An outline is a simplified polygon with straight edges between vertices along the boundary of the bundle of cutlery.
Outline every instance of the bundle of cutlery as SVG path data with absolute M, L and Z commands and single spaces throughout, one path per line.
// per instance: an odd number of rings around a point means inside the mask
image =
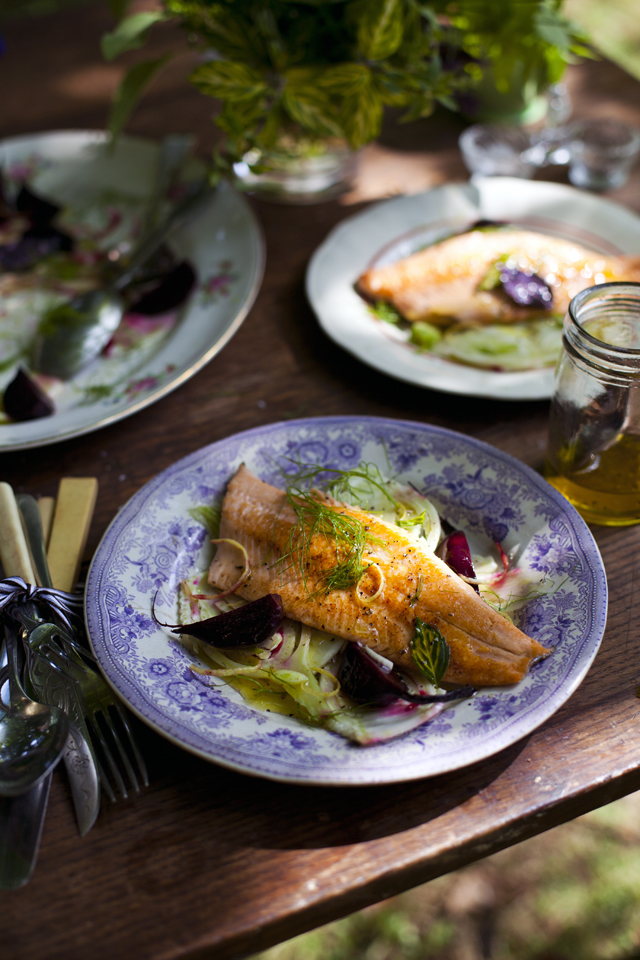
M 147 770 L 132 734 L 126 712 L 101 675 L 84 636 L 81 593 L 73 593 L 97 496 L 97 481 L 93 478 L 66 478 L 61 481 L 56 502 L 20 494 L 16 499 L 9 484 L 0 483 L 0 558 L 6 579 L 0 581 L 0 622 L 4 627 L 6 664 L 0 672 L 0 764 L 0 889 L 13 889 L 27 883 L 35 865 L 45 815 L 53 768 L 62 758 L 70 782 L 80 836 L 85 836 L 98 817 L 101 788 L 112 802 L 148 784 Z M 21 739 L 25 715 L 36 717 L 37 729 Z

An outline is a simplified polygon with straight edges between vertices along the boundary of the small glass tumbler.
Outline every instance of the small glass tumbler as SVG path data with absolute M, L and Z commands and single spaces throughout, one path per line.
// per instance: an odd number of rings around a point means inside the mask
M 552 399 L 545 476 L 578 510 L 587 522 L 610 526 L 623 526 L 640 522 L 640 284 L 617 282 L 597 285 L 582 291 L 571 301 L 563 326 L 563 350 L 556 370 L 554 394 Z
M 617 121 L 604 119 L 600 120 L 595 119 L 590 121 L 581 121 L 571 126 L 569 140 L 569 180 L 577 187 L 598 191 L 620 187 L 625 184 L 640 152 L 640 131 Z
M 545 152 L 544 148 L 535 145 L 530 135 L 518 127 L 476 124 L 466 129 L 459 137 L 459 145 L 465 164 L 471 173 L 486 176 L 502 175 L 523 178 L 531 178 L 544 160 Z

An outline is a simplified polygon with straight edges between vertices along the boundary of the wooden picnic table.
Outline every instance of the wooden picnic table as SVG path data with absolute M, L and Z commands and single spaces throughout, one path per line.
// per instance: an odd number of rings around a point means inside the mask
M 586 679 L 566 704 L 537 731 L 494 757 L 445 776 L 388 786 L 337 789 L 285 785 L 252 778 L 210 764 L 173 745 L 140 723 L 136 729 L 150 769 L 150 788 L 130 802 L 104 807 L 89 836 L 79 839 L 64 772 L 56 771 L 37 869 L 26 888 L 1 895 L 2 955 L 13 960 L 199 960 L 245 956 L 472 862 L 640 788 L 640 705 L 637 700 L 640 605 L 634 597 L 640 528 L 593 529 L 607 569 L 610 591 L 609 619 L 602 646 Z M 304 274 L 309 257 L 333 226 L 361 207 L 337 202 L 297 208 L 251 200 L 266 236 L 267 268 L 257 301 L 236 336 L 202 371 L 171 394 L 136 415 L 97 432 L 48 447 L 2 455 L 1 477 L 19 492 L 54 496 L 61 475 L 98 476 L 101 491 L 86 553 L 87 561 L 115 512 L 149 479 L 184 455 L 235 432 L 296 415 L 381 415 L 445 426 L 487 441 L 538 469 L 543 462 L 548 402 L 504 402 L 447 395 L 392 380 L 345 353 L 323 334 L 304 295 Z M 91 4 L 3 25 L 1 136 L 56 129 L 104 128 L 108 101 L 122 67 L 101 61 L 97 39 L 111 24 L 106 6 Z M 407 127 L 387 124 L 379 145 L 366 151 L 363 164 L 376 165 L 374 178 L 361 175 L 360 196 L 380 195 L 380 158 L 395 190 L 392 159 L 405 166 L 402 181 L 408 190 L 467 178 L 456 145 L 464 121 L 443 112 Z M 134 117 L 131 132 L 158 138 L 169 131 L 197 133 L 204 155 L 214 142 L 210 103 L 188 86 L 189 56 L 166 70 Z M 603 60 L 570 68 L 567 78 L 577 116 L 614 115 L 640 125 L 640 83 L 612 64 Z M 628 184 L 610 197 L 640 212 L 640 167 Z M 175 33 L 159 28 L 153 53 L 176 46 Z

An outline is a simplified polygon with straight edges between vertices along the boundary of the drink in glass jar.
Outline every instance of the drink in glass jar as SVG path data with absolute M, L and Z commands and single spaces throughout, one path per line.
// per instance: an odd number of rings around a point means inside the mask
M 554 395 L 552 400 L 545 476 L 576 507 L 587 522 L 615 526 L 640 523 L 640 283 L 610 283 L 594 286 L 579 293 L 570 304 L 563 328 L 563 351 L 556 371 Z

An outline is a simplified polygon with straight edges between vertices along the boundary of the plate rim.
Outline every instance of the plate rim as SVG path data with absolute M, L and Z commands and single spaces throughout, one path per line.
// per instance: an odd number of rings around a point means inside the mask
M 196 450 L 171 464 L 141 487 L 118 512 L 107 528 L 94 554 L 87 576 L 84 606 L 86 627 L 91 647 L 109 684 L 141 720 L 170 742 L 207 761 L 244 774 L 274 781 L 301 785 L 334 787 L 371 786 L 411 781 L 449 773 L 489 758 L 531 734 L 549 719 L 573 695 L 591 667 L 602 642 L 607 620 L 608 590 L 606 572 L 598 546 L 588 526 L 572 505 L 540 475 L 525 463 L 486 442 L 446 427 L 387 417 L 343 415 L 280 421 L 237 432 Z M 93 643 L 92 630 L 102 619 L 97 599 L 92 603 L 90 595 L 101 572 L 98 568 L 103 551 L 118 540 L 117 527 L 128 522 L 129 515 L 139 513 L 139 501 L 147 501 L 176 470 L 184 470 L 211 455 L 217 447 L 235 441 L 241 442 L 286 428 L 306 427 L 319 421 L 328 427 L 355 424 L 387 425 L 455 438 L 517 467 L 528 480 L 551 497 L 563 514 L 568 515 L 577 538 L 590 561 L 593 572 L 593 624 L 589 650 L 567 688 L 554 689 L 545 700 L 546 708 L 539 720 L 515 738 L 505 729 L 502 743 L 499 734 L 492 734 L 490 751 L 470 760 L 463 760 L 442 771 L 427 773 L 420 770 L 355 780 L 334 776 L 307 776 L 298 772 L 287 775 L 251 768 L 227 758 L 216 757 L 195 745 L 185 742 L 145 714 L 139 706 L 131 701 L 107 671 L 101 660 L 101 650 Z M 120 680 L 135 689 L 126 676 L 120 673 Z M 376 747 L 361 747 L 368 750 Z
M 377 218 L 381 211 L 413 201 L 418 203 L 431 195 L 450 192 L 468 202 L 473 202 L 473 191 L 477 193 L 477 202 L 481 207 L 484 202 L 483 189 L 489 193 L 501 184 L 512 189 L 517 188 L 544 192 L 550 191 L 593 208 L 610 208 L 638 230 L 638 244 L 640 252 L 640 214 L 618 202 L 599 195 L 588 194 L 571 185 L 541 180 L 525 180 L 513 177 L 484 177 L 475 175 L 465 182 L 446 182 L 415 194 L 404 194 L 382 199 L 352 214 L 335 225 L 314 251 L 309 261 L 305 275 L 305 293 L 319 324 L 328 337 L 361 362 L 393 379 L 426 389 L 453 395 L 470 396 L 503 401 L 531 401 L 549 399 L 553 388 L 553 367 L 520 371 L 505 371 L 501 374 L 488 369 L 450 362 L 451 376 L 447 382 L 432 382 L 438 371 L 426 369 L 415 372 L 409 363 L 395 365 L 392 372 L 380 358 L 371 356 L 353 343 L 354 337 L 342 336 L 339 326 L 326 317 L 327 310 L 319 305 L 316 287 L 322 259 L 335 244 L 339 242 L 361 223 Z M 465 388 L 464 369 L 480 373 L 503 376 L 502 384 L 506 392 L 502 392 L 488 381 L 486 386 Z M 528 391 L 524 386 L 520 391 L 507 385 L 519 379 L 532 384 Z M 380 248 L 371 248 L 370 256 L 375 257 Z M 460 373 L 458 385 L 454 383 L 456 370 Z M 434 355 L 434 360 L 447 360 Z M 431 221 L 425 221 L 422 226 L 428 226 Z
M 185 370 L 174 378 L 160 384 L 149 394 L 117 412 L 100 417 L 96 422 L 60 430 L 55 435 L 7 444 L 2 442 L 3 438 L 0 431 L 0 453 L 30 449 L 34 449 L 88 434 L 109 426 L 137 413 L 173 392 L 194 376 L 220 352 L 238 331 L 254 304 L 263 283 L 266 261 L 266 242 L 262 225 L 253 209 L 240 192 L 226 185 L 222 187 L 233 193 L 247 215 L 254 231 L 256 246 L 256 269 L 246 299 L 227 329 L 218 340 Z M 69 140 L 86 138 L 86 144 L 106 143 L 110 137 L 106 131 L 86 129 L 65 129 L 44 131 L 0 138 L 0 152 L 5 144 L 16 145 L 28 141 L 43 141 L 56 137 Z M 137 135 L 123 134 L 121 140 L 129 142 L 157 146 L 157 141 Z

